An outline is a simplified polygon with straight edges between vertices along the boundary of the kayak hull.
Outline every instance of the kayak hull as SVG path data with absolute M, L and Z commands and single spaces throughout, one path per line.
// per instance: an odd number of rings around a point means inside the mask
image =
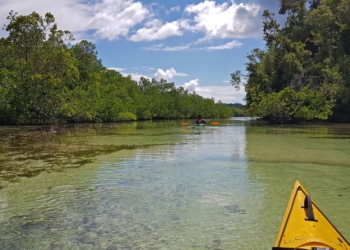
M 310 250 L 319 248 L 333 250 L 350 249 L 350 245 L 347 241 L 329 220 L 316 205 L 300 182 L 296 181 L 285 212 L 276 240 L 273 250 L 294 249 L 301 249 Z

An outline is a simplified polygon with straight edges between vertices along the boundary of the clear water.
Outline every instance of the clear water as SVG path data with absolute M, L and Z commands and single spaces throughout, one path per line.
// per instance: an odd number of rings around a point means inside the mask
M 194 127 L 181 125 L 179 121 L 94 125 L 84 125 L 61 127 L 0 128 L 0 224 L 0 249 L 217 249 L 272 249 L 287 202 L 295 180 L 300 180 L 318 205 L 346 238 L 350 239 L 350 136 L 350 125 L 312 125 L 276 127 L 257 123 L 248 119 L 219 120 L 219 126 Z

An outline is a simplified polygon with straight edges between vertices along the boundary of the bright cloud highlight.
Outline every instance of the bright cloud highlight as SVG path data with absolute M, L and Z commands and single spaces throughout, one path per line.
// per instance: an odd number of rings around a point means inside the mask
M 171 68 L 167 70 L 158 69 L 156 73 L 154 75 L 156 80 L 165 79 L 165 80 L 169 80 L 176 76 L 186 76 L 188 75 L 184 73 L 180 73 L 178 72 L 173 68 Z

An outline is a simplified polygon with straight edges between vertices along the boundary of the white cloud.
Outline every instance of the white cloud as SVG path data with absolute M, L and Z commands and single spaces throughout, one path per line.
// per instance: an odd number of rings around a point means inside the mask
M 188 81 L 190 82 L 185 82 L 184 86 L 183 87 L 190 92 L 196 92 L 197 88 L 199 84 L 199 80 L 198 78 L 196 79 Z
M 214 98 L 215 102 L 222 101 L 220 102 L 227 103 L 236 103 L 236 102 L 240 103 L 245 104 L 245 100 L 244 100 L 246 93 L 243 86 L 242 86 L 238 92 L 233 86 L 210 86 L 200 87 L 199 84 L 199 79 L 195 79 L 188 82 L 187 82 L 182 86 L 190 92 L 195 92 L 199 95 L 205 98 Z
M 196 88 L 196 93 L 201 96 L 205 98 L 214 98 L 217 103 L 219 100 L 224 103 L 236 103 L 236 102 L 244 104 L 245 102 L 244 100 L 246 93 L 243 86 L 239 91 L 236 91 L 234 87 L 232 86 L 205 86 L 205 88 L 199 87 Z
M 191 32 L 204 33 L 206 39 L 242 38 L 256 36 L 261 34 L 261 9 L 258 5 L 252 4 L 237 4 L 233 1 L 220 4 L 212 0 L 205 0 L 197 4 L 193 4 L 187 5 L 184 11 L 183 16 L 175 20 L 166 22 L 155 18 L 157 14 L 152 8 L 152 4 L 146 5 L 140 1 L 134 0 L 92 0 L 88 1 L 74 0 L 25 0 L 1 0 L 0 17 L 2 21 L 1 24 L 7 23 L 6 18 L 10 10 L 15 10 L 21 15 L 28 15 L 34 10 L 43 16 L 50 11 L 55 17 L 59 29 L 71 31 L 77 39 L 86 39 L 91 40 L 92 36 L 95 40 L 103 39 L 114 40 L 124 37 L 136 42 L 161 40 L 173 36 L 181 36 L 186 32 Z M 180 11 L 180 7 L 176 6 L 169 9 L 168 11 Z M 0 30 L 0 36 L 5 36 L 6 32 Z
M 190 46 L 189 45 L 177 46 L 172 46 L 174 47 L 169 46 L 165 46 L 162 44 L 157 44 L 159 45 L 155 45 L 148 47 L 143 48 L 146 50 L 153 51 L 170 51 L 168 52 L 175 51 L 180 51 L 189 50 L 190 48 Z
M 129 34 L 131 28 L 147 19 L 151 14 L 149 10 L 140 2 L 135 2 L 132 0 L 110 0 L 90 1 L 84 2 L 80 0 L 25 0 L 1 0 L 0 16 L 2 24 L 6 22 L 6 18 L 10 10 L 15 10 L 20 15 L 28 15 L 35 11 L 43 17 L 47 12 L 51 12 L 55 17 L 59 29 L 71 31 L 75 37 L 86 39 L 88 31 L 93 31 L 94 35 L 98 39 L 106 39 L 113 40 Z M 5 36 L 6 32 L 2 32 L 0 35 Z
M 185 12 L 191 15 L 194 14 L 193 20 L 194 24 L 191 28 L 191 30 L 205 33 L 206 37 L 211 38 L 243 38 L 258 35 L 261 29 L 260 20 L 260 9 L 258 5 L 252 4 L 236 4 L 233 0 L 230 5 L 229 3 L 217 4 L 215 1 L 207 0 L 198 4 L 193 4 L 189 5 L 185 8 Z
M 145 19 L 149 13 L 148 9 L 143 6 L 141 2 L 135 2 L 135 3 L 131 0 L 119 1 L 121 0 L 103 0 L 102 2 L 92 7 L 95 12 L 93 19 L 89 22 L 89 27 L 97 30 L 96 34 L 102 38 L 106 38 L 110 40 L 114 40 L 119 38 L 121 36 L 127 36 L 131 28 L 145 20 Z
M 186 76 L 188 75 L 184 73 L 180 73 L 178 72 L 173 68 L 171 68 L 167 70 L 158 69 L 156 73 L 154 75 L 156 80 L 165 79 L 165 80 L 169 80 L 176 76 Z
M 48 0 L 44 1 L 40 0 L 2 0 L 0 3 L 0 21 L 1 27 L 3 24 L 8 25 L 8 20 L 6 18 L 11 10 L 13 10 L 19 14 L 17 15 L 29 15 L 34 11 L 38 13 L 43 16 L 48 12 L 52 13 L 56 19 L 55 22 L 58 23 L 58 28 L 64 30 L 68 30 L 72 32 L 76 37 L 81 32 L 85 31 L 89 28 L 87 24 L 91 18 L 90 5 L 81 4 L 81 0 L 62 0 L 58 1 L 52 0 Z M 7 36 L 7 33 L 0 28 L 0 36 Z
M 231 49 L 234 48 L 239 47 L 243 45 L 242 43 L 236 40 L 229 42 L 225 44 L 216 46 L 211 46 L 203 48 L 204 49 L 208 51 L 223 50 Z
M 114 70 L 120 73 L 125 69 L 122 68 L 111 67 L 107 69 L 112 70 Z
M 171 22 L 168 22 L 164 24 L 159 20 L 151 20 L 153 21 L 147 23 L 144 27 L 136 31 L 136 33 L 129 37 L 130 40 L 135 42 L 144 41 L 149 41 L 160 40 L 165 39 L 172 36 L 182 36 L 184 32 L 183 28 L 187 26 L 187 21 L 185 20 L 179 20 Z
M 147 71 L 154 71 L 156 68 L 151 67 L 147 66 L 143 66 L 142 68 Z
M 186 45 L 178 46 L 166 46 L 163 44 L 152 45 L 152 46 L 143 48 L 146 50 L 153 51 L 166 51 L 170 52 L 175 51 L 180 51 L 199 50 L 213 51 L 222 50 L 226 50 L 240 47 L 244 44 L 236 40 L 220 45 L 216 46 L 199 47 L 195 47 L 193 46 L 197 44 L 195 43 L 191 43 Z
M 181 10 L 180 6 L 177 6 L 170 8 L 170 12 L 179 12 Z

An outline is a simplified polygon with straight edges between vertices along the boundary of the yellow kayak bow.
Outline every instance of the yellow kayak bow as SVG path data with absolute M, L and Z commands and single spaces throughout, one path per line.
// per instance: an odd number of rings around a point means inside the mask
M 316 205 L 300 182 L 296 181 L 286 209 L 276 241 L 273 250 L 341 250 L 346 249 L 350 250 L 350 246 L 348 242 L 327 218 Z

